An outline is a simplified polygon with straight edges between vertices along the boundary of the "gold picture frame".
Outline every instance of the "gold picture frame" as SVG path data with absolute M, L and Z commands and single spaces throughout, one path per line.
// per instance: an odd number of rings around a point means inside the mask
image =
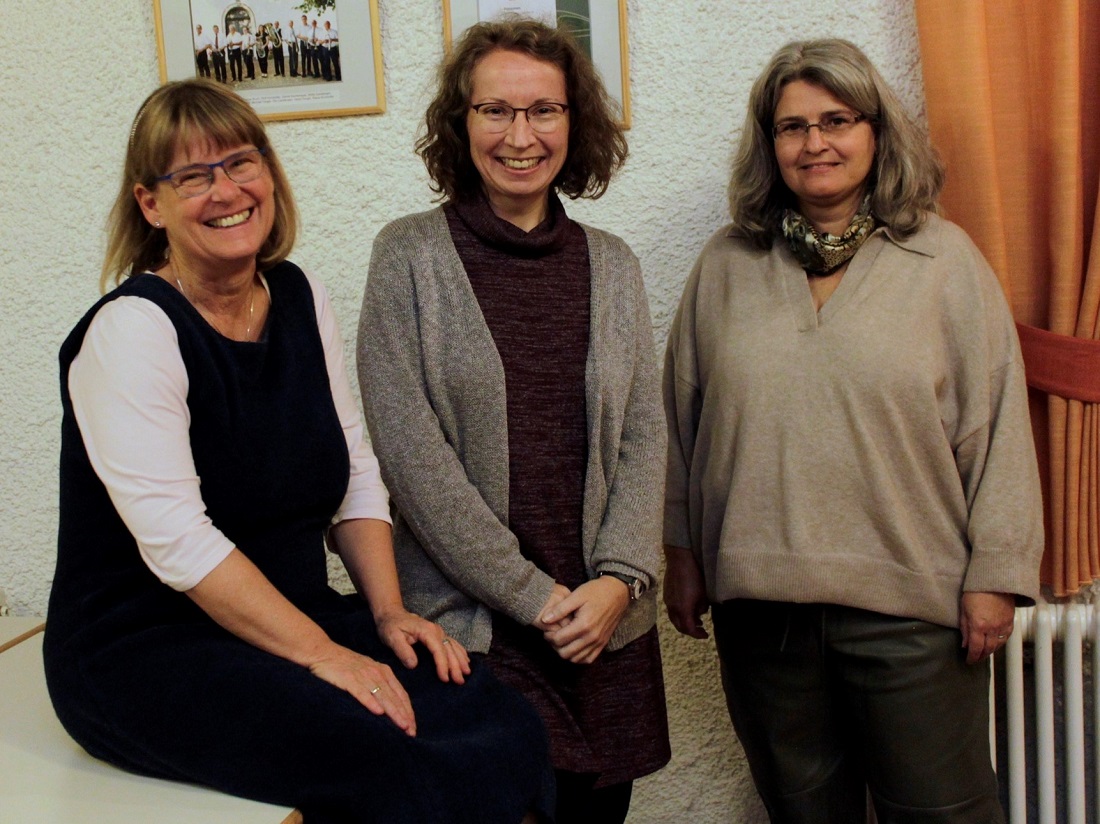
M 250 21 L 250 29 L 261 30 L 267 23 L 278 24 L 279 36 L 270 37 L 271 42 L 280 41 L 284 74 L 276 77 L 270 64 L 266 79 L 258 70 L 259 52 L 254 52 L 253 78 L 246 77 L 234 84 L 230 66 L 226 66 L 227 84 L 248 101 L 264 121 L 346 116 L 384 113 L 385 105 L 378 0 L 339 0 L 307 15 L 309 32 L 315 18 L 321 31 L 338 33 L 338 49 L 336 62 L 328 51 L 329 77 L 289 76 L 290 41 L 301 42 L 300 10 L 293 12 L 295 36 L 290 36 L 287 3 L 253 0 L 247 4 L 222 0 L 153 0 L 161 82 L 190 78 L 202 74 L 198 45 L 218 27 L 220 36 L 228 38 L 230 27 Z M 216 80 L 212 45 L 202 50 L 209 75 Z M 301 69 L 302 49 L 296 51 L 295 64 Z M 274 45 L 266 53 L 269 63 L 274 63 Z M 196 35 L 196 26 L 203 26 L 203 35 Z M 341 73 L 338 81 L 334 76 L 336 65 Z M 230 62 L 222 45 L 224 63 Z M 326 19 L 331 28 L 323 29 Z
M 609 94 L 620 107 L 624 127 L 629 128 L 631 124 L 629 69 L 629 51 L 626 0 L 559 0 L 551 5 L 555 7 L 557 21 L 572 26 L 581 43 L 588 51 L 605 84 Z M 449 54 L 452 43 L 470 26 L 504 12 L 513 12 L 543 18 L 542 11 L 551 4 L 546 0 L 492 0 L 442 0 L 444 45 Z M 484 9 L 490 12 L 482 16 Z

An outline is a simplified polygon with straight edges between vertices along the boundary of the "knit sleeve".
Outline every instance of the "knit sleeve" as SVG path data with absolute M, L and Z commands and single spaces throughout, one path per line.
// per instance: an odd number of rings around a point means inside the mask
M 452 584 L 467 595 L 525 625 L 533 622 L 549 598 L 555 581 L 520 554 L 518 539 L 492 510 L 467 475 L 463 463 L 444 433 L 425 379 L 425 335 L 442 336 L 448 345 L 463 346 L 461 336 L 448 336 L 444 310 L 422 314 L 414 281 L 413 266 L 433 266 L 432 256 L 424 248 L 429 239 L 391 223 L 374 242 L 359 328 L 358 369 L 368 429 L 387 484 L 403 519 L 427 555 Z M 428 279 L 440 274 L 429 270 L 418 274 Z
M 1038 571 L 1044 544 L 1043 520 L 1039 480 L 1028 412 L 1023 363 L 1017 358 L 988 375 L 989 421 L 971 434 L 956 448 L 956 459 L 969 503 L 968 538 L 972 550 L 963 587 L 964 591 L 1013 593 L 1019 597 L 1021 604 L 1030 604 L 1038 595 Z
M 651 585 L 656 579 L 659 565 L 660 515 L 665 453 L 665 428 L 651 319 L 639 261 L 621 240 L 589 244 L 592 251 L 599 250 L 599 257 L 593 256 L 593 266 L 608 266 L 616 274 L 611 280 L 618 285 L 622 315 L 632 320 L 624 327 L 632 333 L 628 344 L 635 358 L 610 366 L 618 370 L 630 370 L 614 472 L 597 537 L 593 560 L 596 571 L 642 575 Z
M 143 561 L 160 580 L 180 592 L 194 587 L 232 551 L 233 543 L 214 526 L 206 511 L 190 446 L 190 413 L 187 405 L 188 379 L 173 324 L 159 307 L 145 299 L 123 296 L 101 307 L 88 329 L 81 349 L 69 368 L 68 383 L 75 416 L 92 467 L 104 485 L 118 513 L 135 539 Z
M 1039 595 L 1038 570 L 1044 546 L 1044 531 L 1040 484 L 1029 413 L 1023 361 L 1011 313 L 994 274 L 977 249 L 956 227 L 949 227 L 958 233 L 966 262 L 953 278 L 952 290 L 947 297 L 948 337 L 954 345 L 954 385 L 952 445 L 969 512 L 967 535 L 971 553 L 963 585 L 964 591 L 1013 593 L 1024 603 L 1029 603 Z
M 668 434 L 664 514 L 664 544 L 676 547 L 692 548 L 698 558 L 702 548 L 693 543 L 690 519 L 689 498 L 691 467 L 702 402 L 697 369 L 697 354 L 695 350 L 695 299 L 701 267 L 701 258 L 689 277 L 671 328 L 666 348 L 662 383 L 665 414 Z

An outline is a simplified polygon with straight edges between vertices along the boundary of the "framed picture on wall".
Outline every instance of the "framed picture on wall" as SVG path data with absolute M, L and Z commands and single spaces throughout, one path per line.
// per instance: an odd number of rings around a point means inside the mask
M 224 83 L 247 100 L 264 120 L 311 118 L 383 113 L 385 106 L 377 0 L 251 0 L 247 4 L 222 0 L 153 0 L 161 82 L 202 76 Z
M 582 47 L 589 53 L 611 96 L 620 106 L 624 125 L 629 129 L 631 118 L 629 88 L 629 61 L 626 0 L 443 0 L 445 46 L 448 50 L 469 26 L 494 18 L 503 13 L 514 13 L 569 27 Z

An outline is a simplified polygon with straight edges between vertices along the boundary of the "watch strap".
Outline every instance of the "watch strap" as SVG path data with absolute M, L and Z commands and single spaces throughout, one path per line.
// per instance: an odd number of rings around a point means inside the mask
M 640 578 L 615 571 L 605 571 L 599 573 L 599 577 L 608 576 L 613 577 L 621 581 L 628 586 L 631 601 L 636 601 L 640 599 L 645 592 L 647 588 L 644 582 Z

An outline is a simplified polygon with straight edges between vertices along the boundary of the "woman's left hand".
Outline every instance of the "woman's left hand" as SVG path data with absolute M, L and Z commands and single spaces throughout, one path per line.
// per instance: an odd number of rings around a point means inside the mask
M 589 664 L 595 661 L 607 644 L 630 603 L 629 591 L 623 582 L 611 576 L 604 576 L 589 581 L 576 588 L 541 618 L 548 624 L 554 624 L 568 617 L 569 621 L 562 627 L 545 632 L 544 636 L 561 657 L 573 663 Z
M 380 638 L 388 645 L 407 668 L 414 668 L 417 663 L 417 656 L 412 646 L 419 641 L 432 654 L 440 681 L 464 684 L 465 677 L 470 673 L 469 656 L 464 647 L 455 639 L 448 637 L 440 625 L 426 620 L 406 610 L 401 609 L 375 617 Z
M 993 592 L 964 592 L 961 598 L 960 625 L 963 648 L 967 649 L 967 662 L 971 664 L 984 660 L 1005 645 L 1013 629 L 1015 606 L 1015 595 Z

